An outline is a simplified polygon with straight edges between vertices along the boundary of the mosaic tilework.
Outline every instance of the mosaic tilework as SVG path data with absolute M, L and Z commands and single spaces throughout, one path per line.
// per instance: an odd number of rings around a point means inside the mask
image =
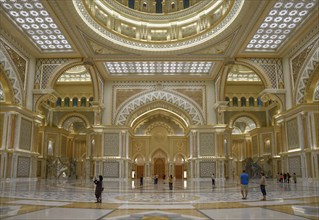
M 288 170 L 290 174 L 296 173 L 297 176 L 301 176 L 301 160 L 300 156 L 295 156 L 291 157 L 288 157 L 289 170 Z
M 305 64 L 303 69 L 301 73 L 300 74 L 300 79 L 298 82 L 298 83 L 295 88 L 296 88 L 296 94 L 295 96 L 296 100 L 295 100 L 297 104 L 304 102 L 304 100 L 305 90 L 308 84 L 309 79 L 315 74 L 316 67 L 318 66 L 319 58 L 319 41 L 317 41 L 313 51 L 312 52 L 309 56 L 311 56 Z
M 35 83 L 39 85 L 40 85 L 40 89 L 44 89 L 47 88 L 47 84 L 49 80 L 49 79 L 56 68 L 60 65 L 69 60 L 67 59 L 38 59 L 36 62 L 36 66 Z
M 29 177 L 30 171 L 30 166 L 31 168 L 30 163 L 31 161 L 29 157 L 18 156 L 20 157 L 18 157 L 17 168 L 17 177 Z
M 104 156 L 119 156 L 119 138 L 119 133 L 105 133 L 104 144 Z
M 32 131 L 32 122 L 23 118 L 21 120 L 20 134 L 19 147 L 20 149 L 29 150 L 31 149 L 31 145 Z
M 3 42 L 4 47 L 9 55 L 15 66 L 20 78 L 22 82 L 23 88 L 26 80 L 27 60 L 18 53 L 10 46 L 7 44 Z
M 119 176 L 119 163 L 117 162 L 103 162 L 103 175 L 104 177 L 113 178 L 118 178 Z
M 117 112 L 115 117 L 115 124 L 120 125 L 124 125 L 127 119 L 131 113 L 142 106 L 150 103 L 156 101 L 164 101 L 170 103 L 187 112 L 192 119 L 192 124 L 196 125 L 200 125 L 204 123 L 204 115 L 201 110 L 188 99 L 178 94 L 174 94 L 171 90 L 171 92 L 164 91 L 153 91 L 149 92 L 129 101 L 121 108 Z
M 292 73 L 294 83 L 295 85 L 300 71 L 300 70 L 306 61 L 307 58 L 313 49 L 315 45 L 316 41 L 313 41 L 299 53 L 290 61 L 291 65 Z
M 19 82 L 19 78 L 18 73 L 17 74 L 14 70 L 13 64 L 10 61 L 9 55 L 7 53 L 1 40 L 0 47 L 0 64 L 1 66 L 4 70 L 4 72 L 9 80 L 10 80 L 14 95 L 15 103 L 20 104 L 22 105 L 23 103 L 23 89 L 20 84 Z
M 316 88 L 315 88 L 313 96 L 313 100 L 319 101 L 319 82 L 317 82 Z
M 199 152 L 200 156 L 211 156 L 215 154 L 214 134 L 212 133 L 200 133 L 199 136 L 200 143 L 198 144 L 200 145 L 199 148 L 200 148 Z
M 288 121 L 287 122 L 287 128 L 288 150 L 299 148 L 299 132 L 297 118 L 295 118 Z
M 279 86 L 280 82 L 284 82 L 283 77 L 283 70 L 282 63 L 281 59 L 273 59 L 255 58 L 251 58 L 250 60 L 256 63 L 262 67 L 267 74 L 270 81 L 272 85 L 272 88 L 276 89 L 280 87 Z
M 216 172 L 216 162 L 212 161 L 203 161 L 199 163 L 200 169 L 200 178 L 210 178 L 214 172 L 215 174 Z

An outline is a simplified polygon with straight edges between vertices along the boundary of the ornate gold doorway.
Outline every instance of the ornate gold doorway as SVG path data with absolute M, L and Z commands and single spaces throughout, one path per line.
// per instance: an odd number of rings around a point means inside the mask
M 183 165 L 175 165 L 175 178 L 178 179 L 182 179 L 183 175 L 182 177 L 183 171 Z
M 154 167 L 154 175 L 158 175 L 159 179 L 162 179 L 164 174 L 165 174 L 165 159 L 163 158 L 157 158 L 156 160 L 155 158 Z
M 143 175 L 144 171 L 144 166 L 138 166 L 136 167 L 137 171 L 136 169 L 137 173 L 137 178 L 138 180 L 141 176 L 145 176 Z

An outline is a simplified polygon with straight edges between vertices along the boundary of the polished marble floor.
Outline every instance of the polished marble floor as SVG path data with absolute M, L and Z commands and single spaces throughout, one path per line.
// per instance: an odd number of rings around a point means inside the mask
M 258 184 L 258 180 L 252 180 L 249 185 L 249 191 L 247 200 L 242 200 L 238 181 L 218 181 L 213 188 L 210 181 L 191 181 L 175 180 L 173 190 L 168 190 L 168 185 L 161 182 L 155 185 L 151 180 L 146 180 L 143 186 L 139 186 L 139 181 L 120 182 L 116 181 L 104 181 L 103 203 L 95 203 L 94 186 L 91 180 L 62 180 L 56 181 L 48 180 L 21 182 L 7 180 L 0 182 L 1 186 L 0 197 L 0 219 L 27 219 L 32 220 L 79 219 L 90 219 L 94 220 L 111 219 L 116 220 L 121 219 L 140 220 L 155 219 L 159 220 L 172 219 L 198 220 L 203 219 L 277 219 L 319 219 L 319 182 L 309 182 L 288 183 L 278 183 L 274 180 L 267 180 L 267 201 L 259 201 L 262 197 Z

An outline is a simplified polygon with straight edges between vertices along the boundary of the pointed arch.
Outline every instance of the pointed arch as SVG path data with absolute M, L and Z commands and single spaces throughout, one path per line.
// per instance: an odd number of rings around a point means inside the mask
M 157 153 L 162 153 L 164 158 L 167 158 L 165 159 L 169 158 L 169 153 L 164 149 L 160 148 L 158 148 L 154 149 L 154 150 L 150 152 L 150 157 L 151 161 L 155 162 L 153 160 Z
M 184 160 L 186 163 L 187 161 L 187 156 L 181 152 L 179 152 L 175 154 L 173 158 L 174 163 L 180 154 L 181 156 Z
M 132 157 L 132 162 L 133 160 L 135 164 L 135 159 L 139 157 L 141 157 L 143 159 L 143 163 L 147 162 L 146 161 L 146 158 L 145 157 L 142 153 L 139 152 L 135 153 Z
M 154 91 L 148 92 L 134 97 L 121 105 L 118 110 L 115 114 L 114 120 L 114 124 L 119 125 L 129 125 L 130 119 L 134 113 L 138 111 L 142 107 L 147 105 L 151 108 L 149 110 L 153 109 L 160 106 L 164 109 L 178 115 L 183 113 L 184 117 L 187 121 L 186 123 L 189 125 L 202 125 L 205 123 L 205 119 L 204 115 L 197 104 L 192 102 L 190 99 L 179 94 L 176 94 L 170 91 L 160 90 L 156 90 Z

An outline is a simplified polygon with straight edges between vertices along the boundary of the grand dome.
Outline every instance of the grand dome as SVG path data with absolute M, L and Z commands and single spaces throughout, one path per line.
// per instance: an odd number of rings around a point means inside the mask
M 135 49 L 150 51 L 169 51 L 189 48 L 212 39 L 227 29 L 238 15 L 243 5 L 244 0 L 232 1 L 228 0 L 224 1 L 218 0 L 206 0 L 200 1 L 190 7 L 180 10 L 168 13 L 157 13 L 145 12 L 133 9 L 117 1 L 103 0 L 92 1 L 88 0 L 84 1 L 77 0 L 73 0 L 74 5 L 78 13 L 82 19 L 94 32 L 108 40 L 110 40 L 119 45 Z

